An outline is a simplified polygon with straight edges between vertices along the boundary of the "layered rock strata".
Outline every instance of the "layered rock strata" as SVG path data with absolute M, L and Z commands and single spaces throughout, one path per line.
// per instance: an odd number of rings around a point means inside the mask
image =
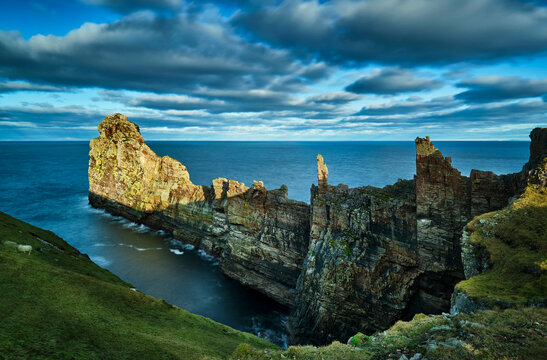
M 171 232 L 176 239 L 193 244 L 220 258 L 220 268 L 229 276 L 264 293 L 282 304 L 289 306 L 293 304 L 295 287 L 308 246 L 309 222 L 309 206 L 305 203 L 288 199 L 286 186 L 276 190 L 267 190 L 261 181 L 255 181 L 250 188 L 236 181 L 220 178 L 214 179 L 211 186 L 194 185 L 185 166 L 168 156 L 159 157 L 145 144 L 138 127 L 121 114 L 105 117 L 99 128 L 99 137 L 91 140 L 89 167 L 89 199 L 92 206 L 103 208 L 112 213 L 149 226 Z
M 328 169 L 322 156 L 317 157 L 318 186 L 312 185 L 310 205 L 287 198 L 287 189 L 268 190 L 258 180 L 250 187 L 233 180 L 215 179 L 211 186 L 193 185 L 185 166 L 168 157 L 159 157 L 144 143 L 137 126 L 120 114 L 105 118 L 99 128 L 100 136 L 92 140 L 89 165 L 90 203 L 140 223 L 172 232 L 175 238 L 192 243 L 220 258 L 220 267 L 226 274 L 290 307 L 291 312 L 287 326 L 292 343 L 324 344 L 332 340 L 344 340 L 358 331 L 371 332 L 386 328 L 399 319 L 409 317 L 418 312 L 434 313 L 448 310 L 454 284 L 464 277 L 461 259 L 460 238 L 462 228 L 473 216 L 505 206 L 511 197 L 521 192 L 531 175 L 544 181 L 534 165 L 546 152 L 547 129 L 535 129 L 531 135 L 532 141 L 530 162 L 517 174 L 501 175 L 475 170 L 468 177 L 462 176 L 428 139 L 416 138 L 416 177 L 412 180 L 403 180 L 383 188 L 368 187 L 349 188 L 345 185 L 328 185 Z

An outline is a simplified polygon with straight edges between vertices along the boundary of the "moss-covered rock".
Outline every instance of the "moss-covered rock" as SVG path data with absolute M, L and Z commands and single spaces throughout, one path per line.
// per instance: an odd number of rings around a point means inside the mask
M 530 184 L 522 195 L 510 205 L 499 211 L 488 213 L 477 217 L 467 225 L 462 238 L 462 256 L 467 279 L 456 285 L 456 293 L 453 300 L 453 311 L 466 311 L 457 304 L 463 301 L 474 301 L 480 307 L 498 307 L 502 308 L 535 305 L 547 306 L 547 242 L 547 188 L 537 184 Z

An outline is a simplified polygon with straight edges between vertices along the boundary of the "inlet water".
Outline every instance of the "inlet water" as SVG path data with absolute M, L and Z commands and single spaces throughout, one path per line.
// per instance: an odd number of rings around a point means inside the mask
M 206 316 L 240 330 L 251 332 L 281 345 L 287 345 L 283 327 L 287 317 L 287 310 L 259 293 L 243 286 L 219 272 L 216 260 L 193 248 L 172 240 L 167 234 L 139 226 L 90 207 L 87 200 L 87 188 L 88 143 L 79 142 L 0 142 L 0 210 L 37 226 L 53 231 L 82 252 L 87 253 L 94 262 L 108 269 L 143 292 L 165 300 L 191 312 Z M 290 198 L 309 202 L 309 186 L 316 181 L 316 154 L 322 153 L 329 168 L 329 184 L 345 183 L 352 187 L 366 185 L 383 186 L 394 182 L 399 178 L 411 178 L 415 172 L 415 150 L 412 142 L 152 142 L 150 147 L 160 155 L 169 155 L 187 166 L 192 182 L 196 184 L 210 185 L 213 178 L 222 177 L 238 180 L 250 185 L 253 180 L 263 180 L 268 189 L 278 188 L 283 184 L 288 186 Z M 454 166 L 467 176 L 473 168 L 501 173 L 518 172 L 527 160 L 529 142 L 435 142 L 436 146 L 447 156 L 452 156 Z

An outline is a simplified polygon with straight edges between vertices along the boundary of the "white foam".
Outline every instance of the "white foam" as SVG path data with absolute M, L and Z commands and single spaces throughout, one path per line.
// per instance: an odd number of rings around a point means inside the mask
M 93 262 L 102 267 L 105 267 L 111 264 L 112 262 L 106 259 L 105 257 L 101 256 L 90 256 L 90 258 Z
M 168 250 L 176 255 L 180 255 L 184 254 L 184 252 L 178 249 L 170 249 Z
M 203 250 L 201 249 L 197 251 L 198 255 L 204 260 L 211 262 L 215 262 L 216 265 L 218 265 L 218 262 L 216 258 L 215 257 L 208 254 Z
M 194 250 L 195 248 L 195 246 L 191 244 L 186 244 L 181 242 L 181 241 L 171 238 L 168 239 L 168 241 L 172 246 L 177 248 L 181 248 L 185 250 Z
M 160 247 L 154 248 L 140 248 L 135 246 L 131 244 L 118 243 L 119 246 L 122 246 L 132 248 L 138 251 L 158 250 L 160 250 L 164 249 Z

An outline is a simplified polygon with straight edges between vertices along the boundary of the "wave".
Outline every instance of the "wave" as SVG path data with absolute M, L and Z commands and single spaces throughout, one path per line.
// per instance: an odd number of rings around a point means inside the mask
M 108 266 L 113 263 L 111 261 L 106 259 L 105 257 L 96 255 L 91 255 L 90 258 L 94 263 L 102 267 L 104 267 Z
M 206 253 L 204 250 L 200 249 L 197 252 L 198 255 L 204 260 L 208 262 L 210 262 L 215 266 L 219 264 L 218 259 L 215 257 Z
M 178 249 L 170 249 L 168 250 L 176 255 L 180 255 L 184 254 L 184 251 L 182 251 Z

